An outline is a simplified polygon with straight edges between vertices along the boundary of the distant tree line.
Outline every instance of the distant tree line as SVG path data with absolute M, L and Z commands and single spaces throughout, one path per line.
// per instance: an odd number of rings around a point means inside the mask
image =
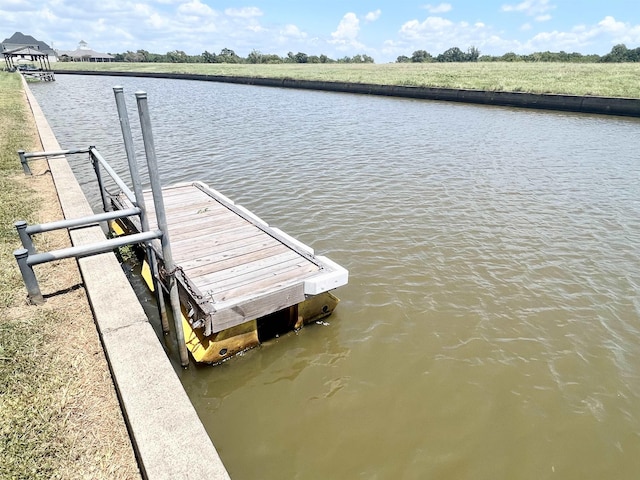
M 413 52 L 412 57 L 404 56 L 398 56 L 396 62 L 400 63 L 448 62 L 553 62 L 576 63 L 596 63 L 603 62 L 607 63 L 640 62 L 640 48 L 628 49 L 623 43 L 613 46 L 611 52 L 602 56 L 595 54 L 568 53 L 563 51 L 557 52 L 540 52 L 524 55 L 519 55 L 513 52 L 509 52 L 500 56 L 480 55 L 478 48 L 470 47 L 465 53 L 457 47 L 451 48 L 435 57 L 423 49 Z
M 151 53 L 145 50 L 130 51 L 112 54 L 116 62 L 139 62 L 162 63 L 222 63 L 245 64 L 269 64 L 292 63 L 374 63 L 374 59 L 368 55 L 358 54 L 352 57 L 346 56 L 336 60 L 324 55 L 308 55 L 302 52 L 295 53 L 289 52 L 285 58 L 274 54 L 264 54 L 254 49 L 247 57 L 241 57 L 229 48 L 223 48 L 218 54 L 205 51 L 198 55 L 189 55 L 180 50 L 171 51 L 164 54 Z

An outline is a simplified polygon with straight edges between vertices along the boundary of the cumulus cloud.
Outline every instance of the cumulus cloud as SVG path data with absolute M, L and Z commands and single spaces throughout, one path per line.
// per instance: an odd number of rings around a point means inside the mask
M 255 7 L 245 7 L 243 8 L 229 8 L 225 9 L 225 14 L 231 17 L 249 18 L 253 18 L 262 16 L 263 12 L 259 8 Z
M 191 0 L 190 2 L 184 3 L 178 7 L 178 13 L 187 17 L 204 18 L 213 16 L 214 12 L 209 5 L 204 4 L 199 0 Z
M 289 24 L 284 26 L 279 32 L 280 36 L 284 38 L 289 38 L 302 39 L 307 37 L 306 32 L 301 31 L 297 26 L 292 24 Z
M 613 16 L 607 16 L 595 25 L 578 25 L 567 31 L 540 32 L 533 37 L 523 45 L 524 49 L 529 52 L 533 51 L 548 50 L 556 51 L 560 50 L 573 51 L 586 50 L 597 41 L 601 44 L 613 45 L 623 43 L 632 45 L 640 43 L 640 25 L 633 25 L 629 23 L 618 21 Z M 608 52 L 599 52 L 603 54 Z
M 517 43 L 504 39 L 489 26 L 482 22 L 469 23 L 464 21 L 456 22 L 437 16 L 429 16 L 424 21 L 411 20 L 404 23 L 399 30 L 397 40 L 386 42 L 384 52 L 389 55 L 397 55 L 402 54 L 407 55 L 416 50 L 423 49 L 434 55 L 441 53 L 447 49 L 456 46 L 463 50 L 473 46 L 477 48 L 483 53 L 502 53 L 515 49 L 518 45 Z
M 378 9 L 377 10 L 370 12 L 366 14 L 365 19 L 368 22 L 372 22 L 376 20 L 380 17 L 381 13 L 381 11 L 382 10 Z
M 422 7 L 432 14 L 437 14 L 446 13 L 452 10 L 452 5 L 448 3 L 441 3 L 437 5 L 435 5 L 427 4 Z
M 555 5 L 550 4 L 549 0 L 525 0 L 518 4 L 506 4 L 502 6 L 502 11 L 507 12 L 517 12 L 524 13 L 525 15 L 534 17 L 536 21 L 546 21 L 552 18 L 548 12 L 556 8 Z
M 355 47 L 360 48 L 363 46 L 357 39 L 360 29 L 360 22 L 355 13 L 350 12 L 344 15 L 337 28 L 337 30 L 331 33 L 332 40 L 330 40 L 330 43 L 344 47 Z

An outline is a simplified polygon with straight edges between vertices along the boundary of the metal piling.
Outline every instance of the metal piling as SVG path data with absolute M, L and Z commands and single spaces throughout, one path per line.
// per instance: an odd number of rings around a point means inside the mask
M 173 259 L 171 249 L 159 175 L 147 100 L 147 92 L 135 92 L 148 168 L 158 227 L 163 233 L 161 240 L 163 254 L 164 266 L 167 274 L 171 306 L 174 318 L 175 331 L 182 367 L 188 366 L 188 356 L 182 324 L 182 319 L 177 282 L 175 275 L 176 268 Z

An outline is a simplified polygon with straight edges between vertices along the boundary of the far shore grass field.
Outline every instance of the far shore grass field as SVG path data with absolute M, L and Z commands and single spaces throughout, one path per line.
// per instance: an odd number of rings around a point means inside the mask
M 54 70 L 75 70 L 174 73 L 181 73 L 331 81 L 378 84 L 517 92 L 580 95 L 631 98 L 640 98 L 640 63 L 549 63 L 499 62 L 443 63 L 333 64 L 198 64 L 176 63 L 127 63 L 123 62 L 101 63 L 78 62 L 74 63 L 59 62 L 51 65 Z

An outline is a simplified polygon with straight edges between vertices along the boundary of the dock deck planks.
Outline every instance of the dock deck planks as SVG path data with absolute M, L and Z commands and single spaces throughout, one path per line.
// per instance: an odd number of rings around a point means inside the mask
M 316 257 L 310 248 L 298 242 L 277 229 L 272 228 L 253 214 L 200 182 L 176 185 L 163 188 L 163 197 L 173 258 L 180 271 L 177 277 L 183 288 L 211 319 L 210 331 L 217 332 L 305 301 L 309 289 L 314 294 L 346 284 L 348 272 L 324 257 Z M 145 192 L 145 202 L 151 230 L 157 228 L 154 205 L 151 192 Z M 121 199 L 121 209 L 131 205 Z

